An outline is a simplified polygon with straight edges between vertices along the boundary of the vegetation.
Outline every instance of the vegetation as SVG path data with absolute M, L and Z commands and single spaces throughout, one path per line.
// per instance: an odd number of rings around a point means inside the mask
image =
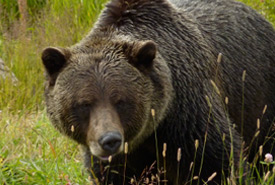
M 51 125 L 46 117 L 43 98 L 43 84 L 44 80 L 43 69 L 40 58 L 41 50 L 47 46 L 69 46 L 80 40 L 91 28 L 106 0 L 73 0 L 67 1 L 53 0 L 49 1 L 45 0 L 0 0 L 0 56 L 15 75 L 19 81 L 11 83 L 11 79 L 0 79 L 0 184 L 91 184 L 83 170 L 79 148 L 75 143 L 60 135 Z M 275 0 L 244 0 L 242 1 L 255 8 L 275 25 Z M 264 179 L 266 183 L 274 184 L 274 173 L 271 171 L 267 177 L 261 177 L 258 183 L 263 185 Z M 263 168 L 268 168 L 268 164 L 262 164 Z

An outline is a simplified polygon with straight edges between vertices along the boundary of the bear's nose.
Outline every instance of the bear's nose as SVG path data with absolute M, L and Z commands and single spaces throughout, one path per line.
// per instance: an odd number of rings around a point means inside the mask
M 118 132 L 107 132 L 107 133 L 100 137 L 100 140 L 99 138 L 98 142 L 105 151 L 106 152 L 110 154 L 114 154 L 118 150 L 120 146 L 122 141 L 122 137 L 120 133 Z

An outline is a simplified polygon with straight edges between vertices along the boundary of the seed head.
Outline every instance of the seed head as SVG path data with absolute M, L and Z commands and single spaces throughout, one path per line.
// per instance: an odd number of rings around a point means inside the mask
M 259 156 L 262 156 L 263 148 L 262 144 L 260 147 L 259 145 Z
M 211 83 L 214 89 L 219 96 L 220 94 L 220 92 L 216 84 L 213 80 L 210 80 Z
M 111 154 L 108 159 L 109 163 L 111 163 L 112 159 L 112 158 Z
M 221 63 L 222 57 L 222 53 L 220 53 L 218 54 L 217 63 L 220 64 Z
M 163 145 L 163 152 L 162 153 L 163 157 L 166 157 L 167 144 L 165 142 Z
M 255 138 L 258 137 L 258 136 L 260 133 L 259 129 L 255 134 L 254 136 Z
M 205 97 L 208 105 L 211 110 L 212 106 L 212 105 L 208 96 L 206 95 Z
M 265 105 L 263 110 L 262 114 L 266 114 L 265 113 L 267 109 L 267 105 Z
M 197 151 L 199 144 L 199 142 L 197 138 L 195 141 L 195 148 Z
M 257 128 L 259 131 L 260 127 L 260 119 L 257 119 Z
M 151 109 L 151 113 L 154 118 L 155 116 L 155 109 Z
M 124 151 L 125 154 L 128 154 L 128 142 L 125 142 Z
M 178 148 L 177 157 L 177 161 L 180 162 L 181 158 L 181 148 Z
M 217 174 L 217 172 L 215 172 L 208 178 L 208 182 L 213 180 Z
M 71 128 L 71 132 L 74 132 L 75 130 L 74 125 L 72 125 Z
M 229 101 L 228 97 L 225 97 L 225 103 L 227 106 Z
M 194 163 L 192 162 L 191 161 L 189 170 L 190 172 L 192 168 Z

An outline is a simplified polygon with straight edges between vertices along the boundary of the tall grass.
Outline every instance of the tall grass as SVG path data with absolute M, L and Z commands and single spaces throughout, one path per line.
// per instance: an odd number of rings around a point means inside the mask
M 40 54 L 43 48 L 50 45 L 59 46 L 69 46 L 80 40 L 89 30 L 103 6 L 102 7 L 103 0 L 95 0 L 91 1 L 87 0 L 61 1 L 57 0 L 52 0 L 51 3 L 45 4 L 43 9 L 33 15 L 32 19 L 36 21 L 28 21 L 27 24 L 26 30 L 21 30 L 20 20 L 15 19 L 13 17 L 7 20 L 7 16 L 3 16 L 0 25 L 0 56 L 6 63 L 18 79 L 18 83 L 16 84 L 10 83 L 10 79 L 1 82 L 0 95 L 0 110 L 7 109 L 12 112 L 20 110 L 28 111 L 37 110 L 41 110 L 43 92 L 43 69 L 41 64 Z M 16 15 L 13 10 L 9 15 Z M 13 23 L 13 24 L 10 23 L 10 19 L 14 19 Z M 6 9 L 4 6 L 0 9 Z
M 27 9 L 25 10 L 28 14 L 27 20 L 22 27 L 21 17 L 16 0 L 0 0 L 0 56 L 15 75 L 19 81 L 11 83 L 11 79 L 0 80 L 0 184 L 91 184 L 87 179 L 87 175 L 83 171 L 82 164 L 78 146 L 56 132 L 47 119 L 45 114 L 43 98 L 43 67 L 40 58 L 40 54 L 43 48 L 50 46 L 60 46 L 64 47 L 69 46 L 79 41 L 91 28 L 106 0 L 27 0 Z M 274 0 L 242 0 L 242 1 L 255 8 L 275 25 L 275 4 Z M 267 183 L 274 184 L 274 174 L 267 164 L 261 164 L 261 167 L 266 168 L 264 176 L 268 179 L 260 178 L 259 184 Z M 164 160 L 165 164 L 170 162 Z
M 57 139 L 58 137 L 57 133 L 53 130 L 50 127 L 44 113 L 40 112 L 35 114 L 26 114 L 23 116 L 12 116 L 6 112 L 2 112 L 2 121 L 0 131 L 1 135 L 0 144 L 0 184 L 46 184 L 65 184 L 69 182 L 76 182 L 80 184 L 84 184 L 88 182 L 87 178 L 84 178 L 77 146 L 68 140 L 61 139 Z
M 77 0 L 65 1 L 55 0 L 47 1 L 38 8 L 37 7 L 40 1 L 28 0 L 28 18 L 25 29 L 22 29 L 16 1 L 4 0 L 0 0 L 0 56 L 17 78 L 18 82 L 12 83 L 10 79 L 4 80 L 0 79 L 0 184 L 67 184 L 71 183 L 78 184 L 90 184 L 86 175 L 83 171 L 81 158 L 78 146 L 56 132 L 47 119 L 45 113 L 43 99 L 43 94 L 44 72 L 40 57 L 42 49 L 50 45 L 57 46 L 69 46 L 80 40 L 91 28 L 99 13 L 103 6 L 104 0 Z

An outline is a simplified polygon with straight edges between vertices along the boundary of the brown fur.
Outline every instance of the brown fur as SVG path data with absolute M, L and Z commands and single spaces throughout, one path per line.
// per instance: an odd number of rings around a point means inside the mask
M 199 181 L 202 185 L 212 173 L 217 172 L 217 176 L 211 182 L 220 183 L 224 176 L 230 175 L 231 165 L 238 166 L 241 151 L 242 135 L 248 147 L 256 130 L 256 119 L 261 118 L 260 133 L 249 157 L 253 158 L 258 146 L 263 143 L 273 123 L 275 108 L 275 32 L 271 25 L 253 10 L 240 3 L 230 0 L 187 0 L 183 1 L 171 0 L 112 0 L 106 5 L 93 29 L 81 42 L 69 48 L 48 48 L 44 50 L 42 58 L 47 74 L 45 93 L 48 114 L 52 122 L 60 131 L 82 144 L 85 150 L 85 162 L 88 169 L 93 170 L 104 183 L 122 184 L 123 178 L 115 173 L 110 175 L 106 183 L 106 173 L 101 171 L 97 163 L 91 167 L 91 155 L 95 155 L 95 160 L 105 161 L 109 155 L 113 156 L 111 168 L 123 174 L 123 142 L 129 142 L 129 153 L 127 157 L 127 177 L 139 176 L 145 167 L 151 165 L 156 159 L 156 151 L 161 156 L 162 143 L 167 143 L 167 175 L 169 184 L 176 184 L 177 149 L 181 147 L 182 153 L 179 181 L 183 183 L 188 181 L 190 163 L 194 162 L 194 175 L 199 177 Z M 108 151 L 100 144 L 101 138 L 109 133 L 121 135 L 119 147 L 113 151 Z M 272 151 L 272 141 L 265 144 L 265 152 Z M 219 53 L 224 54 L 221 63 L 216 62 Z M 158 136 L 158 152 L 155 147 L 155 131 Z M 244 83 L 241 78 L 244 69 L 247 73 Z M 230 162 L 231 146 L 233 146 L 233 161 Z M 200 142 L 196 151 L 194 144 L 196 139 Z M 266 113 L 262 115 L 264 104 L 268 107 Z M 229 96 L 229 104 L 225 105 L 224 98 Z M 151 114 L 151 109 L 155 109 L 155 118 Z M 237 125 L 236 129 L 232 127 L 233 122 Z

